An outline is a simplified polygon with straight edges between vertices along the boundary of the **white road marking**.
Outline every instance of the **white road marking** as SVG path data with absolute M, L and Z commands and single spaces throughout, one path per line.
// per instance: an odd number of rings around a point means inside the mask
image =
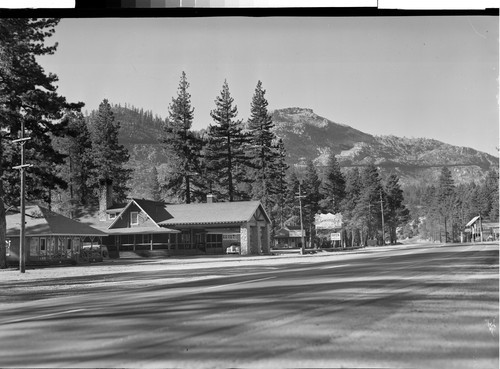
M 76 309 L 59 312 L 41 315 L 10 320 L 2 322 L 0 324 L 9 324 L 16 323 L 33 320 L 62 315 L 70 314 L 87 310 L 89 309 L 82 308 L 80 309 Z

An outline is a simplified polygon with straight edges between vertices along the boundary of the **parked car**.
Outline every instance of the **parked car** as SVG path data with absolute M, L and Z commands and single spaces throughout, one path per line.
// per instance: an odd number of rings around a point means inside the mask
M 81 248 L 80 253 L 80 259 L 87 261 L 102 261 L 109 258 L 109 252 L 106 245 L 102 245 L 96 244 L 84 243 Z
M 226 250 L 226 254 L 240 254 L 241 252 L 241 247 L 238 245 L 230 245 Z

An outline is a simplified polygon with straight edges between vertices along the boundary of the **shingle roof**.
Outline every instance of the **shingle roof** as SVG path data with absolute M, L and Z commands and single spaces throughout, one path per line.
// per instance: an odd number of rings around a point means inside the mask
M 158 223 L 172 218 L 172 215 L 169 213 L 168 208 L 164 203 L 150 200 L 140 199 L 133 198 L 132 200 L 135 201 L 138 206 L 145 211 L 152 220 L 156 223 Z
M 41 235 L 62 235 L 85 236 L 105 236 L 105 233 L 87 225 L 53 212 L 41 206 L 26 206 L 25 226 L 26 236 Z M 7 224 L 7 235 L 11 237 L 14 236 L 19 236 L 21 219 L 21 214 L 18 212 L 7 214 L 6 218 Z
M 260 207 L 265 218 L 269 219 L 265 213 L 259 201 L 243 201 L 239 202 L 202 203 L 194 204 L 176 204 L 166 205 L 166 209 L 173 217 L 157 223 L 162 226 L 179 225 L 208 224 L 220 224 L 243 223 L 249 221 L 255 213 Z

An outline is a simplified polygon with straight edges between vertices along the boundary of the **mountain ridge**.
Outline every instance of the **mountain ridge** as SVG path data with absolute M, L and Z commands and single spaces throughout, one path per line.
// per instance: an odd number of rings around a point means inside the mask
M 444 166 L 450 167 L 455 178 L 459 183 L 482 179 L 488 170 L 498 168 L 499 161 L 498 157 L 467 147 L 455 146 L 430 138 L 410 138 L 391 135 L 373 135 L 363 132 L 345 124 L 338 123 L 318 115 L 310 108 L 289 107 L 270 111 L 275 126 L 274 133 L 283 140 L 287 153 L 287 163 L 292 166 L 302 165 L 310 158 L 320 169 L 325 166 L 329 155 L 333 152 L 342 168 L 359 167 L 374 164 L 381 168 L 382 174 L 395 173 L 399 176 L 403 185 L 437 180 L 440 170 Z M 161 119 L 150 112 L 143 112 L 138 109 L 119 106 L 114 106 L 115 119 L 121 123 L 119 140 L 131 151 L 131 161 L 134 165 L 161 166 L 167 159 L 162 152 L 158 139 L 161 132 Z

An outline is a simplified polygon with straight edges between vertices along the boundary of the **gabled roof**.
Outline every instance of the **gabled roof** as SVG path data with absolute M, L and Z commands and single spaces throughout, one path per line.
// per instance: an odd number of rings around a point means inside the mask
M 60 214 L 55 213 L 41 206 L 26 206 L 25 226 L 26 236 L 64 236 L 68 235 L 75 236 L 106 236 L 106 233 L 103 232 L 87 225 L 71 219 Z M 12 237 L 19 236 L 21 220 L 21 216 L 20 212 L 6 214 L 7 228 L 7 236 Z
M 116 222 L 118 222 L 120 215 L 122 214 L 133 204 L 137 205 L 153 222 L 159 228 L 159 223 L 168 219 L 172 218 L 172 216 L 165 208 L 165 204 L 161 202 L 149 200 L 132 198 L 126 206 L 122 210 L 115 220 L 109 225 L 108 229 L 112 229 Z
M 481 216 L 477 216 L 475 217 L 467 223 L 465 227 L 468 227 L 474 224 L 480 217 Z
M 157 223 L 161 226 L 188 225 L 221 224 L 244 223 L 250 221 L 256 212 L 259 211 L 267 222 L 270 222 L 269 218 L 259 201 L 241 201 L 239 202 L 200 203 L 192 204 L 172 204 L 166 205 L 166 209 L 172 218 Z

